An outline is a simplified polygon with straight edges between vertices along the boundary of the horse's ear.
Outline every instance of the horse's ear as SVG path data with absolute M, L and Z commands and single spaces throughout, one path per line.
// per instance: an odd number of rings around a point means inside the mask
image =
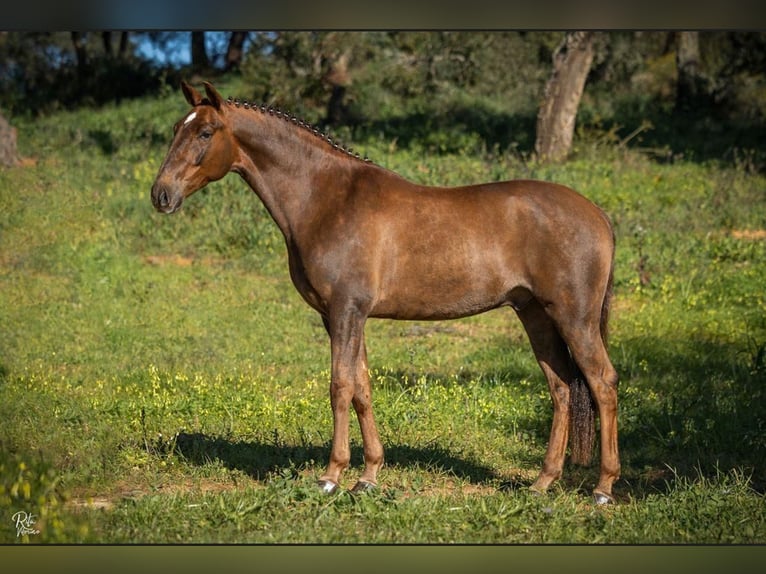
M 192 106 L 197 106 L 202 102 L 202 98 L 201 94 L 190 85 L 186 81 L 182 80 L 181 85 L 182 90 L 185 97 L 188 103 Z
M 205 88 L 206 93 L 211 104 L 218 110 L 220 110 L 224 100 L 220 93 L 215 89 L 211 83 L 204 81 L 203 84 Z

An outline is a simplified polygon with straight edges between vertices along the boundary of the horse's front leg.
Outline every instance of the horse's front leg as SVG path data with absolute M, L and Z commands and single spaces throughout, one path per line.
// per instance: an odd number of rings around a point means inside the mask
M 350 406 L 353 405 L 358 417 L 362 435 L 365 464 L 364 472 L 355 486 L 353 491 L 366 490 L 377 484 L 377 473 L 383 462 L 383 450 L 374 419 L 371 401 L 371 392 L 364 340 L 364 327 L 366 316 L 355 309 L 329 316 L 325 321 L 325 325 L 330 335 L 332 361 L 330 394 L 334 425 L 332 445 L 329 464 L 325 472 L 319 480 L 320 487 L 327 493 L 331 493 L 338 489 L 341 473 L 348 467 L 350 459 L 349 434 L 349 420 Z

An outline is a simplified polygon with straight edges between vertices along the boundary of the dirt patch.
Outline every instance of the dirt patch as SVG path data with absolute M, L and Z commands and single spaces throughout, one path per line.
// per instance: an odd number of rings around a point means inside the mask
M 762 240 L 766 239 L 766 229 L 758 229 L 756 230 L 734 230 L 731 232 L 731 236 L 737 239 L 754 240 Z
M 430 496 L 453 496 L 459 494 L 466 496 L 485 496 L 497 493 L 498 487 L 488 485 L 470 484 L 465 485 L 449 484 L 448 485 L 429 487 L 424 488 L 416 493 L 405 493 L 403 498 Z
M 187 267 L 192 265 L 194 261 L 192 258 L 179 255 L 148 255 L 143 258 L 144 262 L 151 265 L 158 266 L 172 265 L 182 267 Z
M 158 486 L 154 486 L 150 488 L 127 484 L 117 484 L 111 493 L 106 494 L 92 495 L 82 492 L 67 501 L 65 505 L 74 510 L 102 510 L 109 511 L 124 501 L 137 500 L 150 495 L 195 494 L 216 494 L 246 488 L 244 484 L 233 482 L 223 482 L 214 480 L 196 479 L 187 479 L 179 481 L 174 481 Z M 465 496 L 487 496 L 498 492 L 498 487 L 484 484 L 460 484 L 451 480 L 441 484 L 425 487 L 416 491 L 406 491 L 402 493 L 402 498 L 425 497 L 439 497 L 460 495 Z M 379 486 L 384 490 L 392 487 L 384 483 Z M 256 481 L 247 486 L 259 485 L 266 487 Z
M 186 494 L 190 493 L 203 494 L 225 492 L 243 488 L 243 484 L 238 484 L 234 481 L 225 481 L 206 479 L 189 479 L 172 479 L 161 485 L 144 485 L 126 482 L 116 484 L 111 492 L 107 493 L 92 494 L 85 492 L 75 492 L 73 497 L 66 502 L 67 506 L 75 510 L 90 510 L 94 509 L 111 510 L 122 501 L 131 500 L 137 500 L 149 495 Z
M 106 497 L 93 497 L 91 498 L 77 498 L 67 501 L 67 505 L 76 510 L 83 509 L 96 509 L 111 510 L 114 506 L 114 502 Z
M 144 263 L 155 266 L 165 266 L 188 267 L 195 265 L 201 265 L 210 266 L 222 263 L 222 260 L 212 257 L 201 257 L 197 258 L 184 256 L 179 254 L 163 254 L 161 255 L 147 255 L 142 258 Z

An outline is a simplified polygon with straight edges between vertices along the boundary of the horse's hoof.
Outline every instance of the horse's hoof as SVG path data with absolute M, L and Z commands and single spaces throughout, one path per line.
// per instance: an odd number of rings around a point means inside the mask
M 594 492 L 594 497 L 596 504 L 600 506 L 605 505 L 614 504 L 614 499 L 610 496 L 605 493 L 601 492 Z
M 338 484 L 330 480 L 319 480 L 318 484 L 323 494 L 330 495 L 335 493 L 339 488 Z
M 535 487 L 529 487 L 527 490 L 530 495 L 536 498 L 542 497 L 545 493 L 546 492 Z
M 362 480 L 359 480 L 354 486 L 351 491 L 351 492 L 355 494 L 360 493 L 364 493 L 373 491 L 378 487 L 374 483 Z

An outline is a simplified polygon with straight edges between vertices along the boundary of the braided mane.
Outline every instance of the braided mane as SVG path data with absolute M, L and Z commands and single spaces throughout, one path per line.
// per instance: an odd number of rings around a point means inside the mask
M 333 139 L 328 133 L 324 132 L 315 126 L 294 115 L 275 107 L 252 103 L 247 100 L 229 97 L 227 100 L 227 104 L 252 110 L 265 114 L 273 115 L 291 123 L 311 133 L 316 137 L 324 141 L 335 149 L 343 152 L 354 158 L 368 162 L 372 161 L 367 157 L 363 157 L 352 149 L 346 147 Z

